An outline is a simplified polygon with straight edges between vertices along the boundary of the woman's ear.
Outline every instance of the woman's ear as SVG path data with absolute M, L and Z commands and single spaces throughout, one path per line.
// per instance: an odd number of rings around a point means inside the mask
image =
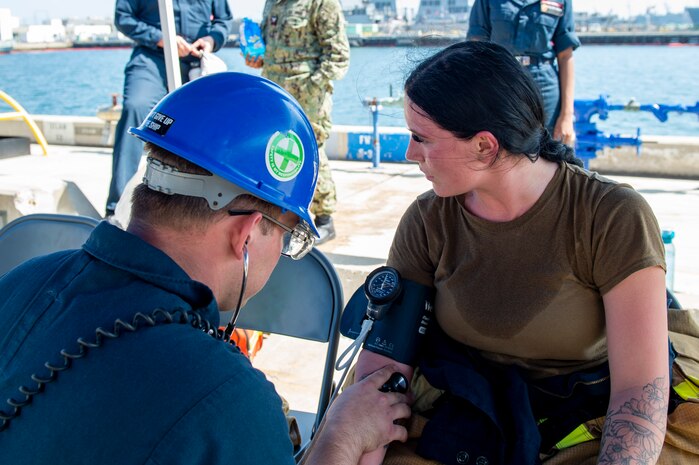
M 233 255 L 239 259 L 243 259 L 243 249 L 249 242 L 254 241 L 257 235 L 261 234 L 260 230 L 255 227 L 262 221 L 262 216 L 260 212 L 255 212 L 249 215 L 232 216 L 228 218 L 228 223 L 226 228 L 226 232 Z
M 488 131 L 479 131 L 473 138 L 476 144 L 476 149 L 479 160 L 486 162 L 488 164 L 492 164 L 495 160 L 500 150 L 499 143 L 498 141 L 492 133 Z

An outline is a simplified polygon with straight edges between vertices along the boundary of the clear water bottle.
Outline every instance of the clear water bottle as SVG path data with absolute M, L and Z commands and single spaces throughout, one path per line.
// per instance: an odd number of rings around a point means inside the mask
M 669 290 L 674 291 L 674 279 L 675 257 L 675 246 L 673 242 L 675 232 L 671 230 L 662 230 L 662 238 L 665 249 L 665 258 L 667 270 L 666 275 L 666 286 Z

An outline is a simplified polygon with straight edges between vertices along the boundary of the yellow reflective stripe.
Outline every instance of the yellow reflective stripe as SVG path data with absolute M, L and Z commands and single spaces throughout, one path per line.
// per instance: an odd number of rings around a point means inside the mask
M 556 448 L 560 450 L 585 442 L 595 439 L 595 437 L 590 433 L 585 424 L 581 424 L 574 430 L 559 442 L 556 444 Z
M 675 391 L 682 399 L 686 400 L 695 399 L 699 399 L 699 379 L 695 378 L 691 376 L 687 376 L 688 379 L 677 385 L 673 387 Z

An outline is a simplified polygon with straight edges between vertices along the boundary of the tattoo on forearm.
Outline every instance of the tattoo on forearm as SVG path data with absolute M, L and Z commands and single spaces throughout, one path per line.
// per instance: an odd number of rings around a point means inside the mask
M 668 402 L 666 397 L 668 389 L 666 378 L 656 378 L 653 383 L 646 385 L 640 398 L 632 398 L 627 401 L 616 410 L 612 409 L 607 413 L 598 462 L 600 464 L 655 465 L 663 444 L 666 426 Z

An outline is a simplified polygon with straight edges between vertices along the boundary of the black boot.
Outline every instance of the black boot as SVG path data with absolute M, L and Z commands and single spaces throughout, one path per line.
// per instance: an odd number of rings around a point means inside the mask
M 328 215 L 319 215 L 315 217 L 314 222 L 319 233 L 320 237 L 316 240 L 315 245 L 320 245 L 330 240 L 334 239 L 336 235 L 332 217 Z

